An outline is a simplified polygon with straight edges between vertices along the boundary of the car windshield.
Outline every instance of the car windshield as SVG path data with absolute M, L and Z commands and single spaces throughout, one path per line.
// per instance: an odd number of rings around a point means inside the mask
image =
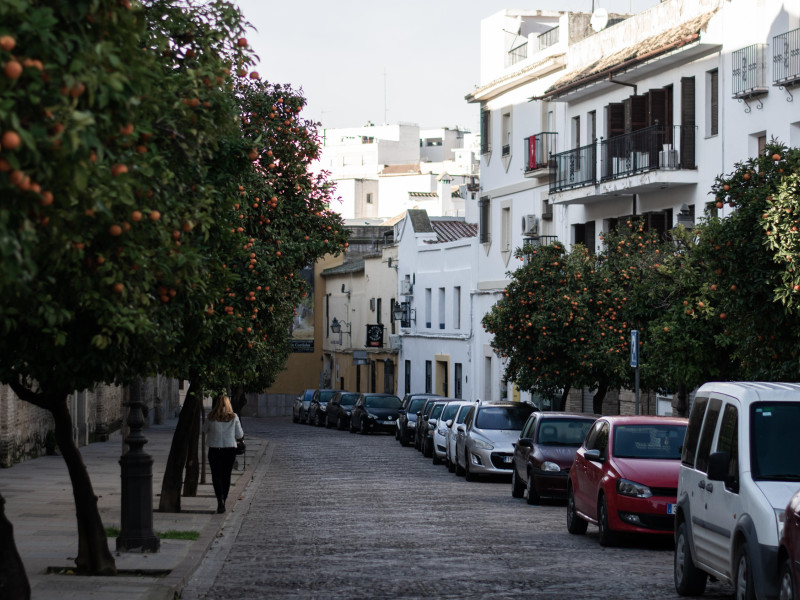
M 336 393 L 335 390 L 321 390 L 318 399 L 319 403 L 327 403 L 334 394 Z
M 358 397 L 358 394 L 343 394 L 340 398 L 340 405 L 345 406 L 353 405 Z
M 593 420 L 584 419 L 552 418 L 554 419 L 541 419 L 539 426 L 537 443 L 546 446 L 556 446 L 579 447 L 582 443 L 593 423 Z
M 454 404 L 449 404 L 444 407 L 442 412 L 441 419 L 445 422 L 453 418 L 457 411 L 460 405 Z
M 620 458 L 680 460 L 681 450 L 686 430 L 686 425 L 672 424 L 629 424 L 627 425 L 619 425 L 615 428 L 613 436 L 613 456 Z
M 476 423 L 477 428 L 488 430 L 522 430 L 523 427 L 528 417 L 533 411 L 533 407 L 529 405 L 521 404 L 517 406 L 482 407 L 477 414 Z
M 796 434 L 800 429 L 800 402 L 762 402 L 753 404 L 751 410 L 752 437 L 751 460 L 754 478 L 761 480 L 800 481 L 800 462 L 797 458 L 800 451 L 800 437 Z
M 438 419 L 441 414 L 444 407 L 444 404 L 436 404 L 438 405 L 434 405 L 433 409 L 429 417 L 429 419 L 433 420 L 434 419 Z
M 407 410 L 407 412 L 416 414 L 415 413 L 421 410 L 427 399 L 428 398 L 422 397 L 413 398 Z
M 365 406 L 372 408 L 382 408 L 399 409 L 402 405 L 400 399 L 395 396 L 367 396 L 365 399 Z

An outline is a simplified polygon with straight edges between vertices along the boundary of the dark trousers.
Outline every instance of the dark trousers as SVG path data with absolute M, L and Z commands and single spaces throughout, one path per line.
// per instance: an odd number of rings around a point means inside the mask
M 232 469 L 236 456 L 236 448 L 217 448 L 211 447 L 208 451 L 208 460 L 211 471 L 213 488 L 217 499 L 224 502 L 227 498 L 230 486 Z

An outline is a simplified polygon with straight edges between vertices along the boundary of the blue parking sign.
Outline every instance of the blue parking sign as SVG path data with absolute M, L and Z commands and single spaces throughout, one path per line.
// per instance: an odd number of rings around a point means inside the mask
M 638 330 L 631 330 L 630 355 L 630 363 L 631 367 L 638 367 L 638 358 L 639 338 L 639 334 Z

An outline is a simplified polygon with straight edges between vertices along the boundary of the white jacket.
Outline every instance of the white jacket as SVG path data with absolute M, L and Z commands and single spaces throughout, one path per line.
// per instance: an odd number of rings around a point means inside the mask
M 228 422 L 218 421 L 206 419 L 203 425 L 203 431 L 206 435 L 206 445 L 211 448 L 215 448 L 236 447 L 236 440 L 244 437 L 243 431 L 238 415 L 234 415 L 234 419 Z

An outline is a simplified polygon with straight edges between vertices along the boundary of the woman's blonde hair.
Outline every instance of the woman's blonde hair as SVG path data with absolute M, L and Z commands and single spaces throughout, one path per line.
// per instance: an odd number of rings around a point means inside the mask
M 212 408 L 208 416 L 209 420 L 224 422 L 228 422 L 234 419 L 235 415 L 230 400 L 228 396 L 222 395 L 217 401 Z

